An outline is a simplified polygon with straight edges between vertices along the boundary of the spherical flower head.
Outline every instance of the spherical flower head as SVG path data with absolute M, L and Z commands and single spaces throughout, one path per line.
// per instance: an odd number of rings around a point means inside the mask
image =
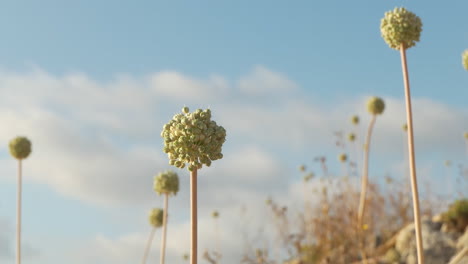
M 402 125 L 402 129 L 405 133 L 408 129 L 408 126 L 406 123 Z
M 348 140 L 352 142 L 354 142 L 356 139 L 356 135 L 353 133 L 349 133 L 348 136 Z
M 463 66 L 467 71 L 468 69 L 468 49 L 466 50 L 462 53 L 462 62 Z
M 338 157 L 339 161 L 342 162 L 346 162 L 348 157 L 347 156 L 345 153 L 341 153 Z
M 189 253 L 188 255 L 187 253 L 183 255 L 183 259 L 185 260 L 189 260 Z
M 464 135 L 464 137 L 467 141 L 468 139 L 468 132 L 465 132 Z
M 19 160 L 25 159 L 26 158 L 30 155 L 31 151 L 31 144 L 30 140 L 25 137 L 17 137 L 10 141 L 9 146 L 10 152 L 13 157 Z
M 304 165 L 300 165 L 299 167 L 299 171 L 304 172 L 306 171 L 306 166 Z
M 177 174 L 173 171 L 167 170 L 169 171 L 162 172 L 157 175 L 154 179 L 154 189 L 159 195 L 163 194 L 176 195 L 179 190 L 179 179 Z
M 355 115 L 351 117 L 351 123 L 354 125 L 358 125 L 359 123 L 359 116 Z
M 190 113 L 188 108 L 184 107 L 181 114 L 176 114 L 171 121 L 164 125 L 161 135 L 164 139 L 164 152 L 168 154 L 169 160 L 169 164 L 173 165 L 179 168 L 187 167 L 189 171 L 200 169 L 204 166 L 210 166 L 213 161 L 223 158 L 222 150 L 222 146 L 226 139 L 226 130 L 215 122 L 211 120 L 211 111 L 208 109 L 204 110 L 200 109 Z
M 307 182 L 309 181 L 315 176 L 314 173 L 308 173 L 308 174 L 304 176 L 304 181 Z
M 399 50 L 403 43 L 405 49 L 413 47 L 419 41 L 422 30 L 422 21 L 418 16 L 402 7 L 400 8 L 395 8 L 394 10 L 386 12 L 384 17 L 381 21 L 381 34 L 385 41 L 391 48 Z
M 161 227 L 163 224 L 163 216 L 164 212 L 163 209 L 158 208 L 154 208 L 150 211 L 149 216 L 149 224 L 155 228 Z
M 382 114 L 385 108 L 385 105 L 384 100 L 378 97 L 373 97 L 369 99 L 367 103 L 368 110 L 371 114 L 375 115 Z
M 219 217 L 219 212 L 215 210 L 215 211 L 212 212 L 212 217 L 216 219 L 217 218 Z

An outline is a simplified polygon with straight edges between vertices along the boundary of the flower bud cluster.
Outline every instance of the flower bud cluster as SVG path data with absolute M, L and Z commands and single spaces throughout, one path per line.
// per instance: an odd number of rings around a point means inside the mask
M 216 210 L 212 212 L 212 217 L 214 218 L 218 218 L 219 216 L 219 212 Z
M 392 11 L 386 12 L 384 17 L 381 21 L 381 34 L 386 42 L 391 48 L 399 50 L 402 43 L 405 49 L 413 47 L 419 41 L 422 30 L 422 21 L 418 16 L 404 8 L 396 8 Z
M 342 162 L 346 162 L 348 158 L 346 154 L 345 153 L 341 153 L 338 157 L 339 161 Z
M 367 103 L 368 110 L 372 115 L 382 114 L 385 108 L 385 105 L 384 100 L 378 97 L 373 97 L 369 99 Z
M 202 168 L 203 165 L 210 166 L 213 161 L 223 158 L 222 150 L 222 146 L 226 139 L 226 130 L 215 122 L 211 120 L 211 113 L 210 109 L 204 110 L 198 109 L 194 112 L 190 113 L 188 107 L 184 107 L 181 114 L 176 114 L 170 122 L 164 125 L 161 135 L 164 139 L 164 147 L 163 151 L 168 154 L 169 160 L 169 164 L 173 165 L 179 168 L 184 168 L 188 163 L 188 170 L 191 171 Z
M 15 158 L 19 160 L 27 158 L 30 155 L 31 151 L 31 142 L 25 137 L 17 137 L 15 138 L 9 142 L 9 148 L 11 155 Z
M 161 227 L 163 224 L 163 216 L 164 212 L 163 209 L 157 208 L 155 208 L 151 210 L 149 214 L 149 219 L 150 225 L 154 227 L 155 228 Z
M 355 115 L 351 117 L 351 123 L 354 125 L 358 125 L 359 123 L 359 116 Z
M 159 195 L 164 194 L 171 194 L 176 195 L 179 190 L 179 179 L 177 174 L 173 171 L 167 170 L 169 171 L 162 172 L 157 175 L 154 179 L 154 189 Z

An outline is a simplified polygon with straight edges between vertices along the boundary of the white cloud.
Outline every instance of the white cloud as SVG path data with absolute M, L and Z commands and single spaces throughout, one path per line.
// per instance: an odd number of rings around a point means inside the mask
M 298 89 L 298 86 L 292 81 L 282 74 L 278 72 L 274 72 L 262 66 L 256 66 L 251 73 L 245 76 L 241 77 L 238 82 L 238 86 L 241 93 L 248 96 L 261 97 L 269 97 L 272 95 L 282 95 L 287 94 L 293 92 Z
M 161 151 L 162 142 L 159 136 L 162 125 L 184 104 L 194 107 L 212 107 L 215 119 L 228 130 L 223 159 L 213 163 L 212 167 L 201 170 L 199 176 L 200 247 L 200 256 L 204 249 L 213 247 L 213 238 L 211 211 L 217 209 L 221 211 L 224 259 L 237 263 L 244 246 L 241 229 L 252 237 L 263 226 L 263 235 L 274 236 L 265 214 L 264 201 L 269 194 L 289 205 L 297 204 L 302 198 L 301 184 L 294 180 L 290 168 L 311 160 L 317 154 L 339 152 L 333 146 L 333 132 L 340 130 L 350 131 L 349 117 L 356 113 L 361 116 L 360 135 L 366 130 L 369 117 L 365 110 L 366 96 L 331 106 L 310 103 L 311 98 L 285 76 L 262 67 L 258 67 L 234 85 L 219 76 L 198 79 L 175 72 L 162 72 L 139 78 L 120 76 L 110 82 L 95 81 L 83 74 L 75 73 L 62 76 L 54 76 L 38 69 L 26 74 L 0 72 L 0 88 L 5 95 L 0 98 L 0 124 L 7 124 L 0 129 L 0 141 L 7 142 L 17 135 L 25 135 L 31 138 L 34 152 L 25 162 L 26 183 L 30 180 L 48 185 L 61 194 L 94 204 L 147 209 L 155 197 L 152 187 L 153 176 L 159 171 L 168 168 L 167 159 Z M 413 103 L 418 156 L 421 163 L 428 162 L 434 153 L 456 157 L 463 153 L 461 132 L 467 130 L 468 118 L 467 109 L 457 109 L 428 99 L 414 98 Z M 78 263 L 128 263 L 140 260 L 148 233 L 138 224 L 135 232 L 117 232 L 111 236 L 103 234 L 90 239 L 89 244 L 72 252 Z M 373 161 L 381 161 L 391 156 L 401 156 L 404 140 L 401 126 L 405 121 L 403 100 L 385 97 L 387 107 L 383 116 L 379 116 L 375 128 L 372 147 Z M 179 263 L 181 256 L 188 248 L 188 172 L 179 170 L 181 178 L 181 192 L 169 201 L 174 221 L 169 230 L 168 254 L 173 263 Z M 13 181 L 15 165 L 11 158 L 5 156 L 0 162 L 0 179 Z M 254 100 L 263 96 L 276 99 L 274 104 L 257 104 Z M 238 208 L 242 205 L 248 206 L 249 214 L 241 222 Z M 158 255 L 158 233 L 155 239 L 153 257 Z M 425 164 L 419 174 L 429 174 L 430 170 Z M 0 251 L 5 242 L 0 229 Z M 329 159 L 331 170 L 335 169 L 333 159 Z M 392 172 L 392 163 L 387 165 Z

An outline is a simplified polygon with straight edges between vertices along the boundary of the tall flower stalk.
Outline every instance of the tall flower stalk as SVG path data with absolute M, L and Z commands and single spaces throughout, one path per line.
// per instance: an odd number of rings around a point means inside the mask
M 10 141 L 9 146 L 10 153 L 14 158 L 18 160 L 18 172 L 17 195 L 17 219 L 16 242 L 16 263 L 19 264 L 21 263 L 21 226 L 22 218 L 21 220 L 22 206 L 22 161 L 30 155 L 31 151 L 31 142 L 25 137 L 17 137 Z
M 362 232 L 365 226 L 363 222 L 364 215 L 365 211 L 367 191 L 368 185 L 368 165 L 371 139 L 373 128 L 375 124 L 377 116 L 378 115 L 382 114 L 385 108 L 385 103 L 381 98 L 377 97 L 371 97 L 367 103 L 368 112 L 372 115 L 372 117 L 368 127 L 364 149 L 364 158 L 362 170 L 361 189 L 359 206 L 358 211 L 358 217 L 357 222 L 358 232 L 362 235 L 360 243 L 361 243 L 361 254 L 365 264 L 366 262 L 366 256 L 363 243 L 364 235 L 363 237 Z
M 222 146 L 226 139 L 226 130 L 215 122 L 211 120 L 211 109 L 204 110 L 198 109 L 194 112 L 190 113 L 188 107 L 184 107 L 181 113 L 175 115 L 171 121 L 164 125 L 161 135 L 164 139 L 164 147 L 163 151 L 168 154 L 169 164 L 179 168 L 183 168 L 187 167 L 190 172 L 190 179 L 191 237 L 190 264 L 197 264 L 197 249 L 198 245 L 197 218 L 197 173 L 204 165 L 209 167 L 213 161 L 223 158 L 222 150 Z
M 406 111 L 408 130 L 408 141 L 409 163 L 413 201 L 414 221 L 416 231 L 417 257 L 419 264 L 423 264 L 424 262 L 422 234 L 420 222 L 421 222 L 417 181 L 414 148 L 413 126 L 411 100 L 409 79 L 406 55 L 406 49 L 413 47 L 419 41 L 422 28 L 422 21 L 418 16 L 404 8 L 396 8 L 392 11 L 386 12 L 384 17 L 381 21 L 381 32 L 382 36 L 388 45 L 392 48 L 400 51 L 405 92 Z
M 212 212 L 212 216 L 214 220 L 215 238 L 216 247 L 216 251 L 214 254 L 216 259 L 218 264 L 222 256 L 221 252 L 220 237 L 219 222 L 219 218 L 220 216 L 219 211 L 216 210 Z
M 163 224 L 163 217 L 164 213 L 163 209 L 158 208 L 154 208 L 150 211 L 149 216 L 149 222 L 152 227 L 147 243 L 144 253 L 142 261 L 142 264 L 146 263 L 147 259 L 151 246 L 154 236 L 156 229 L 162 226 Z
M 160 263 L 163 264 L 165 263 L 165 252 L 167 232 L 168 205 L 168 200 L 170 195 L 176 195 L 179 190 L 179 180 L 178 176 L 175 172 L 171 171 L 167 171 L 160 173 L 155 177 L 154 182 L 154 188 L 155 192 L 159 194 L 164 196 L 164 206 L 163 223 L 163 227 L 160 258 Z

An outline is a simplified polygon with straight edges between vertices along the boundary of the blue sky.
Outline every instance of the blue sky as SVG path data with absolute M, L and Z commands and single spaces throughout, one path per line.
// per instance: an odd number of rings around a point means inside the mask
M 202 207 L 201 214 L 202 246 L 211 247 L 210 210 L 219 209 L 226 218 L 222 224 L 226 237 L 237 232 L 237 210 L 243 203 L 259 209 L 267 194 L 283 197 L 292 204 L 299 199 L 294 191 L 302 179 L 296 168 L 302 163 L 319 173 L 319 166 L 311 161 L 316 155 L 327 155 L 331 174 L 338 174 L 341 168 L 335 157 L 342 151 L 333 146 L 333 130 L 350 131 L 349 116 L 359 114 L 362 118 L 361 133 L 370 119 L 365 111 L 365 102 L 369 96 L 375 95 L 385 98 L 387 110 L 377 121 L 371 168 L 373 177 L 401 174 L 403 167 L 403 136 L 400 128 L 404 121 L 403 87 L 399 53 L 389 48 L 380 36 L 380 20 L 385 12 L 402 5 L 421 17 L 423 24 L 421 40 L 408 54 L 417 140 L 418 172 L 422 178 L 440 187 L 437 192 L 445 194 L 455 189 L 454 180 L 441 177 L 445 172 L 442 161 L 449 159 L 455 164 L 467 162 L 462 133 L 468 130 L 468 73 L 461 65 L 461 52 L 468 48 L 468 34 L 464 26 L 468 2 L 460 0 L 443 5 L 438 1 L 277 1 L 48 1 L 39 1 L 4 1 L 0 13 L 0 128 L 0 184 L 0 222 L 10 227 L 0 233 L 0 257 L 12 262 L 14 236 L 15 164 L 6 151 L 7 142 L 17 135 L 27 135 L 33 140 L 33 153 L 25 163 L 24 223 L 26 251 L 31 253 L 23 263 L 72 263 L 66 256 L 73 256 L 75 263 L 128 263 L 140 258 L 148 230 L 145 213 L 153 206 L 161 206 L 163 200 L 153 194 L 151 188 L 153 174 L 169 167 L 161 150 L 162 140 L 158 137 L 162 126 L 185 104 L 192 109 L 211 107 L 216 120 L 228 130 L 228 139 L 223 151 L 225 158 L 206 171 L 206 177 L 200 178 Z M 188 222 L 188 188 L 172 199 L 174 222 L 168 234 L 183 241 Z M 232 236 L 224 242 L 225 257 L 235 263 L 240 255 L 241 239 Z M 175 241 L 168 247 L 170 259 L 178 264 L 187 244 Z M 183 186 L 188 187 L 184 171 L 179 171 Z M 155 239 L 154 258 L 158 256 L 159 239 Z M 457 172 L 454 167 L 448 170 L 453 176 Z

